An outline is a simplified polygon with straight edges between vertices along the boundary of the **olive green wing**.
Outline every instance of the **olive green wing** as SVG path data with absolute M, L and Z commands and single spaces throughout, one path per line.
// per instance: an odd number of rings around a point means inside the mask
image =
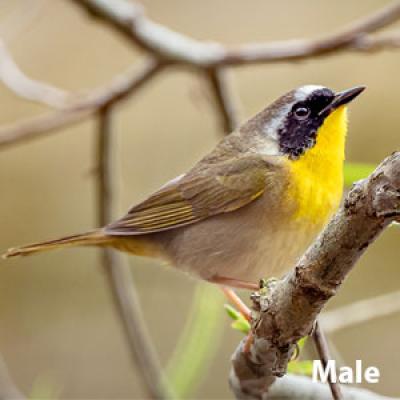
M 185 175 L 170 182 L 141 203 L 132 207 L 124 217 L 105 227 L 105 233 L 112 235 L 137 235 L 158 232 L 180 227 L 200 221 L 214 215 L 233 211 L 248 204 L 262 195 L 266 188 L 268 175 L 271 175 L 271 166 L 262 157 L 248 156 L 212 165 L 200 165 Z

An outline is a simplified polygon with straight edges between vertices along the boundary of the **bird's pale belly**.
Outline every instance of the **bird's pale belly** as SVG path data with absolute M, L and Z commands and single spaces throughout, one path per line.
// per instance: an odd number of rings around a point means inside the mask
M 210 280 L 217 276 L 255 282 L 261 278 L 280 277 L 292 267 L 320 231 L 323 225 L 301 220 L 293 219 L 293 211 L 282 213 L 270 205 L 271 202 L 261 200 L 232 213 L 220 215 L 180 229 L 159 234 L 154 238 L 158 243 L 162 243 L 163 251 L 163 256 L 169 263 L 177 268 L 206 280 Z
M 313 213 L 312 218 L 303 213 L 299 216 L 298 203 L 293 201 L 282 203 L 282 193 L 271 188 L 264 196 L 235 211 L 215 216 L 185 227 L 152 234 L 119 238 L 117 248 L 139 255 L 161 258 L 172 266 L 205 280 L 211 280 L 215 277 L 223 277 L 257 283 L 260 278 L 280 277 L 290 269 L 313 241 L 321 230 L 334 210 L 329 193 L 319 192 L 319 207 L 326 212 Z M 310 191 L 309 204 L 315 206 L 315 191 Z M 303 201 L 303 207 L 309 206 Z
M 211 279 L 216 276 L 227 277 L 240 280 L 256 282 L 261 278 L 280 277 L 293 266 L 315 237 L 318 232 L 306 231 L 297 227 L 285 227 L 285 229 L 265 229 L 261 237 L 247 233 L 244 237 L 240 235 L 240 227 L 231 228 L 230 232 L 221 233 L 215 232 L 206 239 L 200 238 L 188 253 L 185 249 L 172 252 L 171 264 L 183 270 L 207 280 Z

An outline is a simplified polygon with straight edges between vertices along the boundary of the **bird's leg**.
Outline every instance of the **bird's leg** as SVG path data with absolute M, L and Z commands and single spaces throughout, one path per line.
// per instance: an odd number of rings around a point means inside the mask
M 220 286 L 223 292 L 230 303 L 234 305 L 247 321 L 251 322 L 251 311 L 247 306 L 236 293 L 233 289 L 228 288 L 224 286 Z
M 239 289 L 245 289 L 255 291 L 259 290 L 259 284 L 247 281 L 216 275 L 214 276 L 208 280 L 209 282 L 221 285 L 232 287 Z
M 321 329 L 320 325 L 316 320 L 313 330 L 311 334 L 319 357 L 324 368 L 326 371 L 328 360 L 331 358 L 327 341 L 325 336 Z M 342 400 L 343 398 L 341 391 L 340 386 L 337 382 L 332 382 L 332 376 L 329 374 L 328 381 L 331 390 L 332 396 L 334 400 Z
M 254 335 L 252 331 L 250 331 L 247 337 L 243 347 L 243 351 L 246 355 L 247 354 L 250 352 L 252 344 L 253 344 L 254 340 Z
M 212 278 L 211 282 L 220 284 L 221 289 L 224 293 L 229 302 L 234 305 L 247 321 L 251 322 L 251 312 L 250 308 L 246 305 L 236 293 L 233 289 L 223 286 L 223 284 L 238 288 L 245 289 L 249 289 L 254 291 L 265 290 L 269 290 L 275 285 L 278 280 L 273 278 L 267 280 L 263 279 L 257 284 L 245 281 L 238 280 L 225 277 L 217 276 Z M 254 340 L 254 336 L 251 330 L 248 335 L 244 344 L 243 349 L 244 353 L 248 353 Z
M 247 321 L 251 322 L 251 310 L 247 306 L 236 293 L 233 289 L 228 288 L 224 286 L 220 286 L 223 292 L 230 303 L 234 305 Z M 247 336 L 243 349 L 244 353 L 248 353 L 253 342 L 254 338 L 252 331 L 250 331 Z

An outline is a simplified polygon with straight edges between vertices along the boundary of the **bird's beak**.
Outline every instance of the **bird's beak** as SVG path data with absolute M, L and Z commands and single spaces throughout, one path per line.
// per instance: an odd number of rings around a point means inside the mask
M 339 107 L 347 104 L 357 97 L 362 92 L 364 91 L 366 87 L 364 86 L 360 86 L 349 89 L 336 93 L 331 103 L 320 112 L 320 115 L 324 115 L 326 116 Z

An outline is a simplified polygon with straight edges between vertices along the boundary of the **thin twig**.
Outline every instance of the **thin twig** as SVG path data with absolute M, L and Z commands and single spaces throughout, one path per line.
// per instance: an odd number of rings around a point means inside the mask
M 208 76 L 212 92 L 214 95 L 216 106 L 221 119 L 222 128 L 225 133 L 230 133 L 239 125 L 238 108 L 238 102 L 235 95 L 232 90 L 232 85 L 229 84 L 229 76 L 227 76 L 228 71 L 221 68 L 214 68 L 208 71 Z
M 366 36 L 362 38 L 358 39 L 356 51 L 377 52 L 386 49 L 394 49 L 400 47 L 400 31 L 396 30 L 376 37 L 372 37 Z
M 102 264 L 106 274 L 116 311 L 122 324 L 134 364 L 142 376 L 148 398 L 156 399 L 168 399 L 168 390 L 166 386 L 161 367 L 147 331 L 133 279 L 128 265 L 119 254 L 109 249 L 102 249 Z M 99 115 L 98 149 L 97 153 L 98 167 L 98 196 L 99 208 L 98 222 L 101 227 L 111 220 L 113 212 L 113 195 L 115 191 L 113 187 L 114 178 L 113 163 L 112 157 L 114 152 L 112 144 L 111 115 L 111 105 L 100 110 Z
M 50 107 L 62 109 L 66 107 L 71 96 L 70 94 L 63 90 L 42 82 L 36 81 L 28 77 L 22 72 L 13 59 L 2 40 L 0 40 L 0 81 L 18 96 Z
M 367 322 L 376 318 L 381 318 L 396 313 L 400 312 L 400 291 L 385 294 L 368 299 L 358 301 L 321 314 L 320 318 L 320 322 L 323 327 L 324 331 L 332 333 L 350 327 Z
M 323 368 L 326 369 L 328 365 L 328 361 L 333 358 L 331 358 L 328 344 L 323 332 L 317 319 L 315 323 L 312 338 L 313 336 L 314 343 L 318 354 L 322 364 Z M 333 378 L 331 374 L 329 374 L 328 381 L 332 396 L 334 400 L 342 400 L 343 398 L 339 384 L 339 383 L 333 381 Z
M 398 40 L 389 40 L 388 35 L 385 41 L 374 41 L 369 34 L 373 33 L 397 21 L 400 17 L 400 5 L 397 1 L 335 33 L 319 39 L 308 39 L 281 41 L 271 43 L 249 44 L 230 49 L 219 43 L 199 41 L 158 24 L 146 17 L 142 7 L 135 3 L 119 0 L 110 1 L 102 0 L 71 0 L 82 7 L 93 16 L 100 18 L 115 30 L 122 34 L 125 38 L 159 58 L 173 62 L 199 67 L 212 67 L 224 65 L 233 65 L 271 62 L 284 62 L 331 54 L 346 50 L 347 51 L 369 52 L 386 47 L 390 48 L 400 46 Z
M 23 143 L 49 134 L 58 129 L 71 125 L 89 117 L 105 106 L 119 102 L 124 99 L 133 94 L 147 82 L 150 80 L 163 68 L 164 64 L 153 59 L 148 58 L 139 70 L 136 65 L 132 70 L 125 74 L 114 78 L 110 84 L 103 88 L 95 90 L 91 93 L 72 103 L 65 109 L 36 117 L 8 126 L 0 127 L 0 150 L 4 149 L 11 145 Z
M 400 17 L 400 3 L 396 2 L 336 33 L 325 38 L 319 39 L 283 41 L 274 43 L 248 45 L 229 50 L 220 44 L 197 41 L 153 22 L 146 18 L 140 5 L 122 0 L 107 1 L 103 0 L 71 0 L 83 7 L 91 14 L 100 18 L 125 36 L 131 38 L 133 42 L 151 53 L 151 57 L 141 72 L 121 78 L 96 94 L 69 106 L 62 112 L 36 117 L 15 125 L 7 126 L 0 129 L 0 148 L 44 135 L 56 129 L 79 121 L 87 117 L 110 101 L 118 101 L 134 91 L 136 84 L 151 78 L 166 61 L 172 64 L 187 64 L 191 66 L 207 68 L 225 65 L 249 64 L 256 62 L 270 63 L 274 62 L 291 61 L 335 53 L 341 50 L 373 51 L 400 46 L 400 41 L 398 32 L 391 36 L 387 34 L 383 37 L 373 38 L 367 35 L 391 24 Z M 223 116 L 225 130 L 230 129 L 238 122 L 231 116 L 234 115 L 232 99 L 229 103 L 229 88 L 224 82 L 224 77 L 219 76 L 222 71 L 211 73 L 211 84 L 214 88 L 218 105 L 225 103 L 220 109 Z M 42 97 L 39 92 L 34 94 L 38 100 Z M 115 100 L 110 100 L 109 96 L 115 96 Z M 41 102 L 47 102 L 44 97 Z

